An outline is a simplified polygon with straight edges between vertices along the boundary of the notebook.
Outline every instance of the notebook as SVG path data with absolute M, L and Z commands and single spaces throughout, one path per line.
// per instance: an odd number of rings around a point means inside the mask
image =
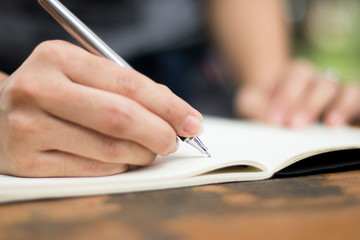
M 118 193 L 124 193 L 164 189 L 231 182 L 262 180 L 270 178 L 287 167 L 316 155 L 327 152 L 337 152 L 341 150 L 360 148 L 360 130 L 354 127 L 331 128 L 318 124 L 313 125 L 303 130 L 294 130 L 266 125 L 249 121 L 220 118 L 207 116 L 204 120 L 205 130 L 201 137 L 202 141 L 208 146 L 211 158 L 201 154 L 195 149 L 186 143 L 182 143 L 178 151 L 172 155 L 164 157 L 158 156 L 153 163 L 145 167 L 134 167 L 124 173 L 112 176 L 98 177 L 64 178 L 24 178 L 0 175 L 0 203 L 8 202 L 41 199 L 71 197 Z M 341 166 L 347 163 L 340 160 L 334 165 Z M 326 159 L 323 167 L 327 167 Z M 335 163 L 329 163 L 332 167 Z

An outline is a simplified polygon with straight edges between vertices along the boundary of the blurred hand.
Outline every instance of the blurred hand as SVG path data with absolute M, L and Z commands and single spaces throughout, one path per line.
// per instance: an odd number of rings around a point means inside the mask
M 294 61 L 285 70 L 280 78 L 268 87 L 261 86 L 250 83 L 244 84 L 238 91 L 235 101 L 236 109 L 241 116 L 276 125 L 298 128 L 304 127 L 321 118 L 325 124 L 332 126 L 344 125 L 360 115 L 360 94 L 359 87 L 354 85 L 340 85 L 330 76 L 323 74 L 319 74 L 310 66 L 304 62 L 300 61 Z
M 186 136 L 195 136 L 202 130 L 201 115 L 167 88 L 154 82 L 134 70 L 123 68 L 108 60 L 91 54 L 76 46 L 62 41 L 49 41 L 39 45 L 31 55 L 17 71 L 0 83 L 0 173 L 21 176 L 35 177 L 56 176 L 96 176 L 116 174 L 125 171 L 128 165 L 147 165 L 155 158 L 156 154 L 167 155 L 177 150 L 177 135 Z

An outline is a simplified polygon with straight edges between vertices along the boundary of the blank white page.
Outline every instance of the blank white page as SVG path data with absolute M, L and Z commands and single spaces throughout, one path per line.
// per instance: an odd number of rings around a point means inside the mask
M 273 127 L 261 124 L 245 121 L 230 120 L 219 118 L 205 117 L 205 133 L 199 138 L 208 146 L 211 158 L 201 155 L 197 150 L 183 142 L 178 152 L 166 157 L 159 157 L 149 166 L 135 169 L 118 175 L 103 177 L 77 178 L 22 178 L 0 175 L 0 202 L 55 197 L 80 196 L 86 195 L 127 192 L 170 188 L 224 182 L 265 179 L 272 176 L 274 172 L 302 158 L 313 154 L 336 149 L 356 148 L 360 147 L 360 130 L 348 127 L 336 129 L 332 129 L 319 125 L 315 125 L 305 130 L 298 131 L 282 128 Z M 228 171 L 206 173 L 211 171 L 229 166 L 238 166 L 241 165 L 253 166 L 255 168 L 235 168 Z

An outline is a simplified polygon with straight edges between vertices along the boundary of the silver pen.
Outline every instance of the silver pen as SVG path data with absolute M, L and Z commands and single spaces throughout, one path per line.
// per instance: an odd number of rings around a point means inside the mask
M 96 55 L 105 57 L 110 60 L 120 65 L 125 67 L 132 68 L 129 64 L 114 51 L 93 32 L 81 21 L 61 3 L 57 0 L 38 0 L 39 4 L 72 36 L 89 52 Z M 181 140 L 189 144 L 197 149 L 203 154 L 205 154 L 210 158 L 210 155 L 207 148 L 201 141 L 198 137 L 187 137 L 187 138 L 178 136 Z

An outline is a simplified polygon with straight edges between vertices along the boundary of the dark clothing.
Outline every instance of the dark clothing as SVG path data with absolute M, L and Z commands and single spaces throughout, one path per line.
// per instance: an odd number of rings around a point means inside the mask
M 211 114 L 214 106 L 225 99 L 229 103 L 229 97 L 226 92 L 224 97 L 220 86 L 212 84 L 207 81 L 202 71 L 202 66 L 207 48 L 204 35 L 204 25 L 201 1 L 190 0 L 60 0 L 64 5 L 76 15 L 113 49 L 136 69 L 156 81 L 166 85 L 176 94 L 198 108 L 196 101 L 201 100 L 201 105 L 206 106 Z M 1 3 L 0 12 L 0 70 L 10 74 L 26 59 L 37 45 L 45 40 L 60 39 L 75 43 L 72 37 L 34 0 L 8 0 Z M 204 98 L 199 97 L 204 93 L 203 89 L 210 91 L 204 94 L 211 97 L 214 104 L 204 102 Z M 220 92 L 220 97 L 216 98 L 216 93 Z
M 202 38 L 202 14 L 200 2 L 191 0 L 75 0 L 62 0 L 61 2 L 68 8 L 116 51 L 127 60 L 156 52 L 184 48 L 200 42 Z M 12 72 L 28 56 L 36 45 L 43 41 L 53 39 L 61 39 L 73 42 L 75 41 L 47 14 L 35 0 L 8 0 L 1 3 L 0 12 L 0 69 Z

